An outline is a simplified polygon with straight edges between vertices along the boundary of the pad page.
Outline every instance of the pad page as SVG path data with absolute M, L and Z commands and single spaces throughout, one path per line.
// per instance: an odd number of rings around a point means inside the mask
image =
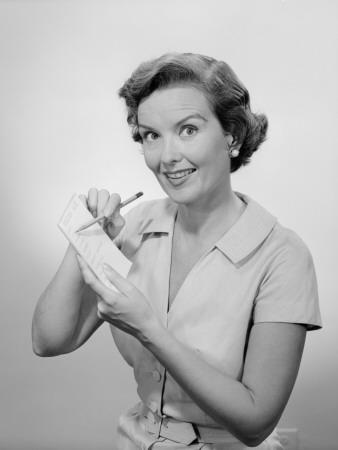
M 76 250 L 80 256 L 84 259 L 95 274 L 106 286 L 116 291 L 116 289 L 113 285 L 107 278 L 102 268 L 102 263 L 107 263 L 120 273 L 124 277 L 126 277 L 131 266 L 131 262 L 126 258 L 114 244 L 98 223 L 96 223 L 84 230 L 77 233 L 74 231 L 94 218 L 79 198 L 78 194 L 74 194 L 69 203 L 58 224 L 59 227 Z

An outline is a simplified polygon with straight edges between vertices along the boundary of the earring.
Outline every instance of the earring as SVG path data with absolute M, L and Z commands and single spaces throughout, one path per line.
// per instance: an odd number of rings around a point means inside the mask
M 240 153 L 238 149 L 229 149 L 229 154 L 230 158 L 234 158 L 238 157 L 239 153 Z

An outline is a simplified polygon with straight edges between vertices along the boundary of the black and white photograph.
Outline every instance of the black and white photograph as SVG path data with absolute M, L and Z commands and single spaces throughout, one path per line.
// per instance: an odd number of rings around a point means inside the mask
M 1 242 L 0 450 L 299 450 L 338 450 L 337 272 L 338 184 L 337 118 L 338 114 L 338 3 L 332 0 L 0 0 L 0 120 L 2 233 Z

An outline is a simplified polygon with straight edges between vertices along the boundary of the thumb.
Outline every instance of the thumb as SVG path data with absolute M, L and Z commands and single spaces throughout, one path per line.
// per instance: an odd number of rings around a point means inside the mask
M 108 279 L 120 292 L 125 293 L 129 290 L 132 285 L 114 269 L 109 265 L 105 262 L 102 266 L 104 272 Z
M 125 221 L 121 214 L 119 208 L 112 216 L 111 221 L 115 227 L 123 227 L 125 223 Z

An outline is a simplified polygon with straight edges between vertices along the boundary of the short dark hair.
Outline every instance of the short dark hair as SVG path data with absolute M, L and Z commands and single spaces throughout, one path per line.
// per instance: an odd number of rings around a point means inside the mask
M 133 139 L 137 142 L 143 142 L 138 129 L 137 113 L 140 102 L 156 90 L 168 87 L 186 85 L 193 86 L 201 90 L 208 100 L 212 111 L 218 119 L 224 131 L 232 134 L 236 144 L 241 145 L 239 156 L 231 159 L 231 172 L 235 172 L 243 165 L 248 164 L 252 155 L 266 138 L 268 123 L 267 117 L 263 114 L 253 114 L 250 108 L 250 99 L 248 91 L 228 64 L 223 61 L 218 61 L 211 57 L 190 53 L 167 53 L 158 58 L 142 63 L 132 74 L 119 91 L 119 96 L 125 100 L 127 108 L 127 120 L 132 129 Z

